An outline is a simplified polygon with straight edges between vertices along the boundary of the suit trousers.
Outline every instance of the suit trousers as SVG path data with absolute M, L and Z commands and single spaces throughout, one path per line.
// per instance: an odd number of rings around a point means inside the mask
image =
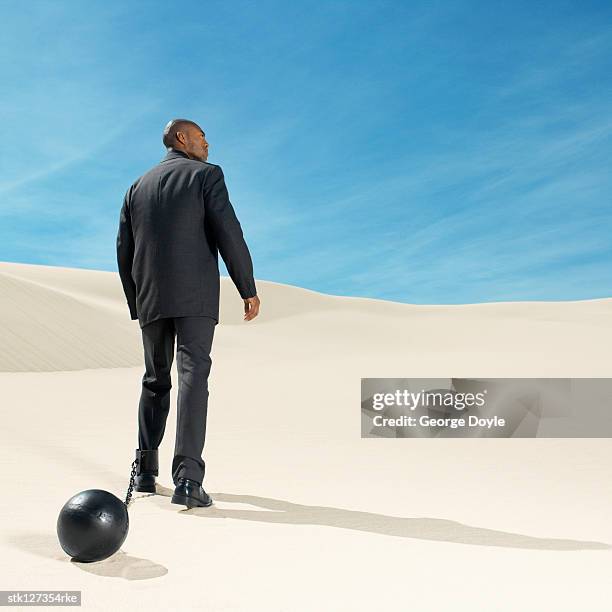
M 145 372 L 142 379 L 142 389 L 138 414 L 138 448 L 142 450 L 153 450 L 158 448 L 163 438 L 170 407 L 171 369 L 173 363 L 175 339 L 176 345 L 178 384 L 176 436 L 172 466 L 172 475 L 175 486 L 181 477 L 189 478 L 201 484 L 204 478 L 205 464 L 202 455 L 205 440 L 208 400 L 208 379 L 212 365 L 211 352 L 216 320 L 206 316 L 187 316 L 157 319 L 141 328 L 145 362 Z

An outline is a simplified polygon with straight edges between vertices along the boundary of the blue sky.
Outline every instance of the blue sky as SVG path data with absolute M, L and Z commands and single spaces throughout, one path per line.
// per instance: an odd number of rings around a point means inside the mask
M 420 304 L 447 304 L 525 300 L 571 300 L 612 296 L 612 5 L 608 2 L 200 2 L 54 2 L 4 3 L 0 66 L 3 86 L 0 194 L 0 260 L 116 271 L 115 241 L 122 199 L 127 187 L 165 154 L 160 135 L 170 117 L 191 117 L 203 127 L 210 143 L 209 162 L 222 165 L 230 194 L 254 261 L 256 278 L 290 284 L 332 294 L 378 298 Z

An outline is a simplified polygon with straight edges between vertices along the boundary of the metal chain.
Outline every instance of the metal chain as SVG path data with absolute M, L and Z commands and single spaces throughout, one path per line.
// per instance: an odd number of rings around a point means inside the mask
M 132 493 L 134 486 L 135 477 L 136 477 L 137 466 L 139 462 L 139 458 L 137 456 L 132 463 L 131 470 L 129 485 L 127 491 L 125 502 L 124 502 L 127 508 L 131 501 Z

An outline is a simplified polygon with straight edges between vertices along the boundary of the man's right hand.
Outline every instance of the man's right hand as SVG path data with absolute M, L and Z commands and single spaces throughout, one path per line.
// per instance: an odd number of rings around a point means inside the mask
M 248 298 L 244 299 L 244 313 L 245 311 L 244 320 L 249 321 L 258 316 L 260 303 L 259 297 L 255 296 Z

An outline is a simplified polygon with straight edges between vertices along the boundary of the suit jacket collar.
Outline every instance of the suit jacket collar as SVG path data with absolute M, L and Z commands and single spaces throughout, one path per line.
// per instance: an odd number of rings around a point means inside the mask
M 190 159 L 188 155 L 185 153 L 181 151 L 175 149 L 171 149 L 166 153 L 165 157 L 161 160 L 162 162 L 181 157 L 183 158 Z

